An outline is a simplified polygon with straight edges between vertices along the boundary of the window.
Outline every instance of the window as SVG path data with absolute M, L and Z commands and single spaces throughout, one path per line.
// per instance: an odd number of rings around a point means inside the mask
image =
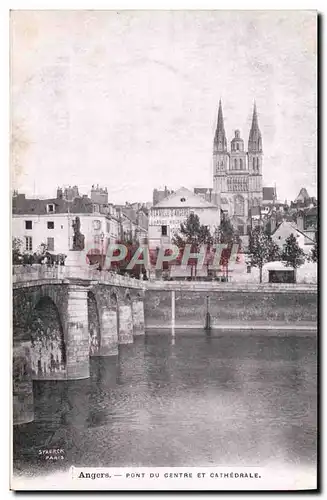
M 54 238 L 52 237 L 48 237 L 47 240 L 47 247 L 48 251 L 54 251 Z
M 99 245 L 100 243 L 100 237 L 99 235 L 95 235 L 94 237 L 94 241 L 95 245 Z
M 234 169 L 237 170 L 237 159 L 234 159 Z
M 54 221 L 48 221 L 47 224 L 47 228 L 50 229 L 54 229 Z
M 55 211 L 55 205 L 53 204 L 48 204 L 47 207 L 47 211 L 50 213 L 54 213 Z
M 240 236 L 244 235 L 244 226 L 242 225 L 238 225 L 238 232 Z
M 253 158 L 253 170 L 256 170 L 256 164 L 255 160 L 257 159 Z
M 239 144 L 237 142 L 236 147 L 236 149 L 239 150 Z
M 167 236 L 167 225 L 162 225 L 161 228 L 161 235 L 163 236 Z
M 185 202 L 186 200 L 183 196 L 180 200 L 181 202 Z
M 32 228 L 32 221 L 25 221 L 25 229 L 27 230 L 31 230 Z
M 243 161 L 244 160 L 240 159 L 240 170 L 244 169 L 243 168 Z
M 107 220 L 106 225 L 106 229 L 107 233 L 110 233 L 110 224 Z
M 94 204 L 93 207 L 93 212 L 99 212 L 99 205 L 98 204 Z
M 32 237 L 28 236 L 26 237 L 25 238 L 25 247 L 26 251 L 32 251 L 33 247 L 32 246 Z

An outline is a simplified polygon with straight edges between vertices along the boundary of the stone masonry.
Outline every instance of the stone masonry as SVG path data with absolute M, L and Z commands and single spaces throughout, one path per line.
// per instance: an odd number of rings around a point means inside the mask
M 34 279 L 21 279 L 20 276 L 26 277 L 23 272 L 14 282 L 13 299 L 13 363 L 14 368 L 13 405 L 14 423 L 26 423 L 33 420 L 33 379 L 51 380 L 66 379 L 73 380 L 84 379 L 90 377 L 89 364 L 89 356 L 107 356 L 118 355 L 119 344 L 133 343 L 133 335 L 144 335 L 144 310 L 143 305 L 144 291 L 141 283 L 124 277 L 114 278 L 115 282 L 112 286 L 106 274 L 102 280 L 85 279 L 51 276 L 47 279 L 40 279 L 40 270 Z M 45 303 L 47 307 L 46 313 L 53 316 L 44 318 Z M 37 327 L 37 341 L 34 331 Z M 45 337 L 47 349 L 43 346 Z

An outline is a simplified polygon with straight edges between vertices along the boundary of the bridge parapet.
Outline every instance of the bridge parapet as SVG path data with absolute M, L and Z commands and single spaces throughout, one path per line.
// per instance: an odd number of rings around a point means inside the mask
M 142 281 L 128 276 L 124 276 L 108 271 L 101 271 L 86 267 L 55 266 L 51 266 L 36 264 L 37 265 L 23 266 L 13 266 L 13 284 L 25 283 L 33 281 L 52 280 L 59 281 L 63 281 L 71 279 L 77 279 L 91 281 L 96 281 L 103 284 L 138 289 L 145 289 L 146 283 Z

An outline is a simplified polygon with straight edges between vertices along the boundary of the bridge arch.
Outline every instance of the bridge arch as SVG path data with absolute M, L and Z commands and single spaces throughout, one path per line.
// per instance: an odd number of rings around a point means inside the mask
M 36 379 L 45 379 L 50 380 L 64 378 L 66 377 L 66 344 L 62 324 L 57 306 L 49 296 L 40 296 L 29 318 L 27 329 L 28 335 L 31 341 L 31 367 L 32 377 Z

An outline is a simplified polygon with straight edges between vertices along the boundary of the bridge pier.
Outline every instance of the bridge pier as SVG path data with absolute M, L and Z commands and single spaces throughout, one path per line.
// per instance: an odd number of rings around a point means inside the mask
M 130 303 L 129 304 L 119 305 L 119 323 L 118 344 L 126 344 L 133 343 L 133 328 L 132 307 Z
M 102 309 L 100 320 L 101 341 L 100 343 L 99 356 L 105 356 L 118 355 L 118 328 L 117 307 L 113 308 L 107 309 Z
M 132 304 L 132 310 L 133 328 L 133 332 L 135 336 L 142 335 L 144 335 L 145 331 L 144 326 L 144 304 L 143 300 L 135 300 Z
M 84 286 L 68 284 L 68 291 L 67 316 L 66 346 L 66 357 L 67 379 L 81 379 L 90 377 L 89 366 L 89 343 L 88 320 L 87 290 Z
M 33 386 L 31 366 L 31 342 L 24 342 L 13 346 L 13 421 L 14 425 L 21 424 L 25 424 L 34 421 L 34 409 Z

